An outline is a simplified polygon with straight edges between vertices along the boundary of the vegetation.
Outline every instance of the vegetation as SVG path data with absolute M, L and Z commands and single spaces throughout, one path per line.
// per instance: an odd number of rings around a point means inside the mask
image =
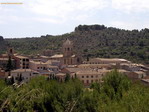
M 48 80 L 44 77 L 37 77 L 33 79 L 28 83 L 23 85 L 19 88 L 8 85 L 6 85 L 4 81 L 0 79 L 0 111 L 23 112 L 31 112 L 35 111 L 42 112 L 78 112 L 148 112 L 149 110 L 149 96 L 148 91 L 149 93 L 149 88 L 139 83 L 131 83 L 131 82 L 125 75 L 121 74 L 116 71 L 112 71 L 104 77 L 103 81 L 105 82 L 101 83 L 94 83 L 92 84 L 90 89 L 84 88 L 79 80 L 75 78 L 76 79 L 70 79 L 65 82 L 58 82 L 54 79 Z
M 89 25 L 91 26 L 85 25 L 79 25 L 79 26 L 75 28 L 75 31 L 68 34 L 61 35 L 55 36 L 50 35 L 42 36 L 39 38 L 35 37 L 29 38 L 9 39 L 5 39 L 5 43 L 6 43 L 15 48 L 16 51 L 22 54 L 37 54 L 42 53 L 43 50 L 50 49 L 55 51 L 55 53 L 60 53 L 60 49 L 62 45 L 63 42 L 68 38 L 74 42 L 75 47 L 78 54 L 82 54 L 85 59 L 89 59 L 91 57 L 97 57 L 114 58 L 112 57 L 119 58 L 125 58 L 131 61 L 139 63 L 143 63 L 148 64 L 149 62 L 149 29 L 142 29 L 141 31 L 135 30 L 130 31 L 126 30 L 118 29 L 110 27 L 109 28 L 104 26 L 105 25 Z M 0 46 L 0 51 L 1 53 L 5 51 L 4 46 L 3 42 Z M 3 48 L 3 49 L 1 49 L 2 46 Z

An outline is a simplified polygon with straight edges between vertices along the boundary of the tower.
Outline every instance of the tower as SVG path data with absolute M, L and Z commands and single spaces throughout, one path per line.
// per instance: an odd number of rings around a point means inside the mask
M 73 54 L 73 44 L 68 38 L 63 44 L 62 50 L 63 52 L 63 56 L 66 57 L 71 57 Z
M 14 49 L 10 47 L 9 47 L 7 52 L 8 56 L 12 56 L 10 57 L 14 56 Z

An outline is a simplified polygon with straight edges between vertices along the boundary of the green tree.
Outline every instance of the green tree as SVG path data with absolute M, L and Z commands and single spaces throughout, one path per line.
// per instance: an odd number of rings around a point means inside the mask
M 13 69 L 12 61 L 10 55 L 8 61 L 6 68 L 6 72 L 9 72 L 9 76 L 10 75 L 10 71 Z
M 70 79 L 70 74 L 67 73 L 65 79 L 66 82 L 70 80 L 71 78 Z
M 112 99 L 117 98 L 117 99 L 122 98 L 123 94 L 124 91 L 128 91 L 131 85 L 131 83 L 129 79 L 124 74 L 120 73 L 115 69 L 116 70 L 112 70 L 114 71 L 108 73 L 104 78 L 103 81 L 104 81 L 103 88 L 104 92 Z

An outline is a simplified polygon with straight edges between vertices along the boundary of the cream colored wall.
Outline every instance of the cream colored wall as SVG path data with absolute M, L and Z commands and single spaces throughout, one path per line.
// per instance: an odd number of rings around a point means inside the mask
M 30 69 L 37 71 L 37 70 L 42 70 L 44 67 L 47 68 L 47 65 L 45 64 L 38 64 L 31 62 L 30 63 Z M 39 69 L 38 68 L 39 66 Z
M 28 81 L 32 78 L 40 75 L 38 74 L 33 74 L 36 72 L 11 72 L 11 77 L 12 75 L 14 77 L 14 81 L 17 82 L 16 77 L 19 77 L 20 73 L 22 75 L 23 81 L 27 82 Z
M 76 74 L 79 79 L 85 84 L 87 83 L 87 79 L 89 84 L 90 84 L 94 82 L 99 82 L 103 79 L 101 78 L 106 74 L 104 74 L 100 72 L 97 74 L 92 73 L 94 74 L 87 74 L 89 73 L 83 74 L 78 74 L 80 73 Z M 83 75 L 84 77 L 85 78 L 82 77 Z

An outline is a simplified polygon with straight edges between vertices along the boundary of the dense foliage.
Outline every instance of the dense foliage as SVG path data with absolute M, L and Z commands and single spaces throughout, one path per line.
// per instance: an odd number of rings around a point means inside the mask
M 5 42 L 3 37 L 1 35 L 0 38 L 0 54 L 4 53 L 4 52 L 6 49 L 6 42 Z
M 145 112 L 149 111 L 149 96 L 148 91 L 149 93 L 149 88 L 145 86 L 138 83 L 133 84 L 125 75 L 121 74 L 116 71 L 112 71 L 111 73 L 107 74 L 105 78 L 103 79 L 104 83 L 94 83 L 92 84 L 90 89 L 88 88 L 84 88 L 81 83 L 78 79 L 70 79 L 65 82 L 58 82 L 54 79 L 50 80 L 44 77 L 37 77 L 33 79 L 28 83 L 21 86 L 15 87 L 6 85 L 4 81 L 0 79 L 0 111 L 4 111 L 5 110 L 13 112 L 31 112 L 35 111 L 42 112 L 78 112 Z

